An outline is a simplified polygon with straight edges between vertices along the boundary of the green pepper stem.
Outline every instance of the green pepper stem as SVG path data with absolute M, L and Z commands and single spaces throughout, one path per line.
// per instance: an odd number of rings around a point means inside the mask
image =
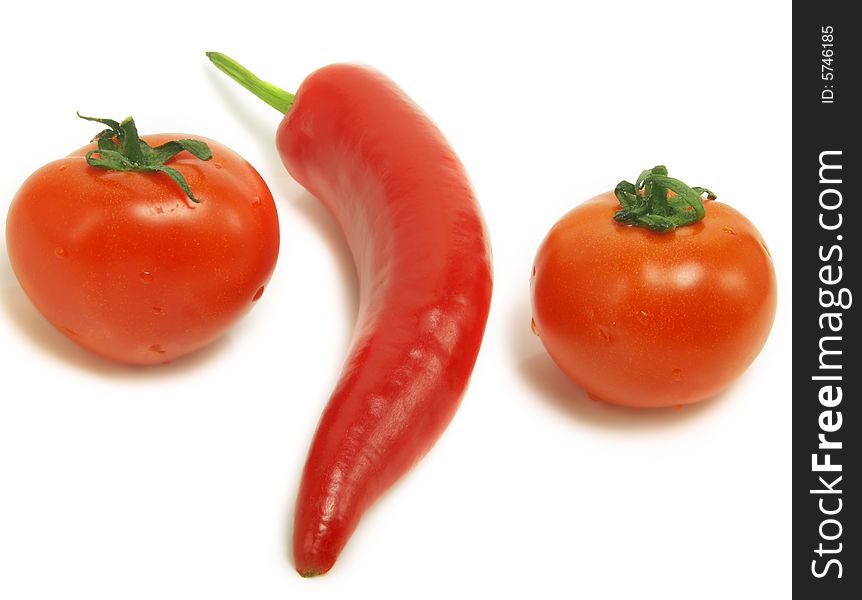
M 219 52 L 207 52 L 206 55 L 215 66 L 258 97 L 283 114 L 287 112 L 293 104 L 295 96 L 291 93 L 259 78 L 233 59 Z

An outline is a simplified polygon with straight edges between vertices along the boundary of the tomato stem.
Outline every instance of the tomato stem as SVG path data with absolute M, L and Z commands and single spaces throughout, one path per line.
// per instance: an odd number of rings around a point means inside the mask
M 290 109 L 294 101 L 295 95 L 277 86 L 262 80 L 235 60 L 219 52 L 207 52 L 206 55 L 215 66 L 275 109 L 284 114 Z
M 133 117 L 128 117 L 121 122 L 109 119 L 87 117 L 77 113 L 79 118 L 104 124 L 109 127 L 96 135 L 92 140 L 97 142 L 99 148 L 87 152 L 85 159 L 89 166 L 110 170 L 145 172 L 161 172 L 169 176 L 180 187 L 190 200 L 196 203 L 200 201 L 192 192 L 183 174 L 175 168 L 164 164 L 181 151 L 187 151 L 201 160 L 210 160 L 213 156 L 208 144 L 199 140 L 189 139 L 172 140 L 154 148 L 140 139 Z
M 716 196 L 706 188 L 698 187 L 691 187 L 679 180 L 669 177 L 667 168 L 661 165 L 643 171 L 634 184 L 623 180 L 615 187 L 615 194 L 622 207 L 614 216 L 615 220 L 624 224 L 645 227 L 658 232 L 667 232 L 679 227 L 692 224 L 704 218 L 705 214 L 703 199 L 715 200 Z

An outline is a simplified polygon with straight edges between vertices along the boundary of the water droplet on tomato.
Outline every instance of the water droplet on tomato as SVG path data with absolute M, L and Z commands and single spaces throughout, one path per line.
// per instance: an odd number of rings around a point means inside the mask
M 259 206 L 261 202 L 261 200 L 260 196 L 256 196 L 252 198 L 251 202 L 252 206 Z
M 534 278 L 536 274 L 536 268 L 534 265 L 532 268 L 531 274 L 531 278 Z
M 153 313 L 157 315 L 163 315 L 164 313 L 163 309 L 161 307 L 155 306 L 152 309 Z
M 214 168 L 218 169 L 222 169 L 222 165 L 221 164 L 216 162 L 217 163 L 213 163 Z
M 65 258 L 69 255 L 66 249 L 62 247 L 57 247 L 54 251 L 55 256 L 59 258 Z
M 760 244 L 765 251 L 769 257 L 771 257 L 771 253 L 765 243 L 766 242 L 761 241 Z
M 535 321 L 535 319 L 531 319 L 531 329 L 532 331 L 535 335 L 539 335 L 539 333 L 537 325 Z
M 682 370 L 678 368 L 674 368 L 671 372 L 671 376 L 673 380 L 678 382 L 682 380 Z
M 143 271 L 139 273 L 139 278 L 141 282 L 147 284 L 152 282 L 154 278 L 153 274 L 149 271 Z
M 604 325 L 598 325 L 598 331 L 601 337 L 607 342 L 611 342 L 612 340 L 611 332 L 609 327 Z
M 723 231 L 732 235 L 736 235 L 735 231 L 730 227 L 726 226 L 721 228 Z
M 160 354 L 165 354 L 166 351 L 162 348 L 160 344 L 154 344 L 149 347 L 149 351 Z
M 261 297 L 264 291 L 264 286 L 261 286 L 256 292 L 252 298 L 252 302 L 258 301 Z
M 76 331 L 71 328 L 67 327 L 62 327 L 62 331 L 66 334 L 71 337 L 80 337 L 80 334 Z

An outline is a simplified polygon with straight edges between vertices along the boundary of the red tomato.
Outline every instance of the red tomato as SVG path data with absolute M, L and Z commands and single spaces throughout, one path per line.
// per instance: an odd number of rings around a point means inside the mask
M 537 252 L 531 284 L 534 327 L 553 360 L 594 399 L 637 408 L 683 405 L 703 400 L 720 392 L 745 370 L 762 349 L 772 325 L 776 304 L 776 282 L 770 254 L 759 232 L 741 213 L 718 201 L 705 202 L 705 219 L 664 233 L 616 222 L 613 217 L 621 205 L 611 191 L 577 206 L 553 226 Z
M 181 137 L 204 140 L 212 151 L 212 159 L 204 162 L 183 151 L 165 163 L 183 173 L 199 203 L 193 203 L 167 174 L 103 170 L 86 164 L 85 156 L 95 143 L 42 167 L 27 179 L 14 198 L 7 217 L 6 232 L 9 256 L 16 276 L 33 304 L 56 328 L 84 348 L 115 361 L 140 364 L 163 363 L 193 351 L 214 340 L 258 300 L 273 271 L 279 248 L 279 230 L 275 206 L 269 189 L 253 167 L 226 146 L 206 138 L 162 134 L 143 137 L 153 146 Z

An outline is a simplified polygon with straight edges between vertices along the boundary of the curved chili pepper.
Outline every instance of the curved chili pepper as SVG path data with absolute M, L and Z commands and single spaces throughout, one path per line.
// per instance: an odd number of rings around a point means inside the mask
M 492 289 L 491 254 L 483 218 L 462 165 L 436 126 L 390 79 L 368 67 L 349 64 L 333 64 L 308 75 L 295 96 L 259 80 L 223 54 L 209 53 L 212 62 L 236 80 L 285 114 L 275 138 L 281 158 L 289 173 L 332 211 L 344 232 L 356 264 L 360 288 L 359 311 L 350 352 L 340 378 L 319 422 L 304 468 L 296 506 L 293 545 L 296 568 L 303 577 L 328 572 L 365 510 L 432 447 L 455 413 L 472 372 L 486 325 Z

